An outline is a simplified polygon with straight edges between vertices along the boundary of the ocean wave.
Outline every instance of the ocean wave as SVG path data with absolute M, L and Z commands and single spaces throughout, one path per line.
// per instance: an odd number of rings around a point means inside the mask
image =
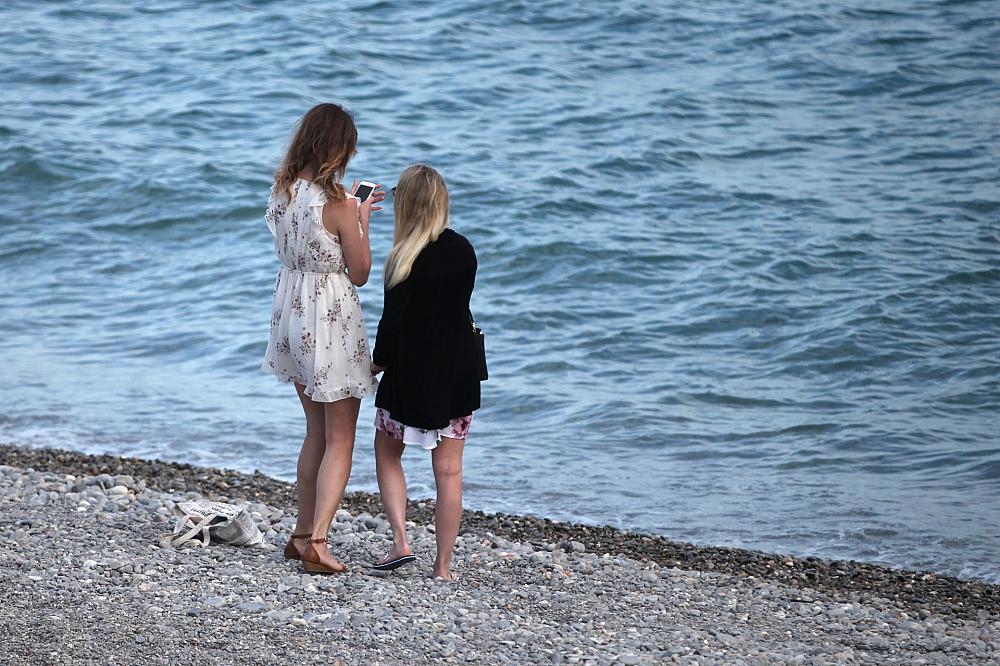
M 358 119 L 360 152 L 347 174 L 391 185 L 409 163 L 428 160 L 446 174 L 452 199 L 452 225 L 475 243 L 480 269 L 472 308 L 486 331 L 491 374 L 468 449 L 470 503 L 664 531 L 681 538 L 874 559 L 996 578 L 996 530 L 982 529 L 1000 508 L 992 489 L 1000 456 L 990 440 L 998 407 L 998 248 L 995 129 L 988 111 L 999 98 L 994 18 L 985 3 L 795 8 L 757 2 L 716 8 L 658 5 L 574 6 L 564 3 L 385 2 L 337 11 L 309 1 L 292 12 L 277 1 L 254 3 L 220 17 L 192 0 L 169 5 L 121 8 L 15 3 L 6 10 L 20 37 L 2 44 L 6 111 L 0 129 L 1 306 L 11 326 L 4 338 L 6 436 L 248 467 L 291 476 L 301 428 L 295 395 L 259 372 L 277 261 L 262 216 L 272 175 L 301 111 L 321 98 L 343 101 Z M 392 239 L 391 196 L 370 227 L 376 270 L 361 296 L 371 334 L 382 302 L 377 270 Z M 367 449 L 357 447 L 357 483 L 375 486 Z M 431 488 L 430 471 L 414 469 L 414 488 Z M 364 403 L 361 433 L 374 416 Z

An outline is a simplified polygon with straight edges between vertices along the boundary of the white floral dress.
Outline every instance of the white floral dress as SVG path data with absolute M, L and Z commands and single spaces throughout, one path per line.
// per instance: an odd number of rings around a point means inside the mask
M 287 194 L 272 187 L 265 218 L 266 223 L 274 236 L 276 253 L 282 264 L 274 287 L 270 337 L 262 369 L 285 382 L 295 382 L 304 386 L 305 393 L 314 401 L 331 402 L 349 397 L 360 398 L 375 393 L 378 381 L 370 373 L 370 350 L 359 297 L 345 271 L 346 267 L 338 236 L 328 232 L 322 225 L 322 209 L 328 198 L 324 190 L 310 181 L 297 179 L 292 186 L 293 195 L 290 202 Z

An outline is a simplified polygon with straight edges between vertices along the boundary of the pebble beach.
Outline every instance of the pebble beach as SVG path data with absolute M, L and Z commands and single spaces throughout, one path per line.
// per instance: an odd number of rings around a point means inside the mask
M 350 565 L 348 574 L 310 577 L 280 555 L 293 523 L 292 485 L 264 476 L 180 464 L 2 445 L 0 449 L 0 635 L 7 663 L 283 664 L 288 663 L 403 664 L 437 663 L 588 664 L 960 664 L 995 663 L 1000 655 L 1000 587 L 923 572 L 898 571 L 856 562 L 836 562 L 678 543 L 661 537 L 521 516 L 468 512 L 456 547 L 455 584 L 430 579 L 433 544 L 432 502 L 414 500 L 409 528 L 418 564 L 380 575 L 369 568 L 387 552 L 390 536 L 377 497 L 357 492 L 346 497 L 329 536 L 335 553 Z M 247 507 L 266 535 L 263 547 L 171 547 L 164 537 L 173 526 L 175 502 L 201 496 Z

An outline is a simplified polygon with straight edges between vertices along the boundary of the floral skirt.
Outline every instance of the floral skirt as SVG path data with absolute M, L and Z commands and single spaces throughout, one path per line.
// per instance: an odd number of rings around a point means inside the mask
M 355 288 L 344 273 L 309 273 L 282 266 L 274 290 L 270 337 L 262 369 L 284 382 L 294 382 L 303 386 L 305 394 L 315 402 L 331 402 L 350 397 L 361 398 L 375 393 L 379 382 L 370 372 L 371 357 L 360 301 Z
M 405 425 L 391 418 L 390 413 L 380 407 L 376 409 L 375 428 L 385 433 L 394 439 L 402 440 L 404 444 L 417 445 L 426 450 L 431 450 L 437 447 L 443 437 L 455 439 L 466 439 L 473 419 L 472 413 L 463 417 L 451 419 L 450 423 L 445 428 L 429 430 Z

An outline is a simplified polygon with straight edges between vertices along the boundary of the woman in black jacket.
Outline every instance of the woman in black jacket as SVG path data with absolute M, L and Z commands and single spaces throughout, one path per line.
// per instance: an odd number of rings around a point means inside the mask
M 380 492 L 392 530 L 393 548 L 377 569 L 392 569 L 415 560 L 405 532 L 406 483 L 400 458 L 407 443 L 431 450 L 437 494 L 435 518 L 437 551 L 433 574 L 436 579 L 455 580 L 449 567 L 462 513 L 462 453 L 474 412 L 480 405 L 481 347 L 477 345 L 469 307 L 477 266 L 475 251 L 467 239 L 449 228 L 449 198 L 444 180 L 435 169 L 423 164 L 406 168 L 394 190 L 395 240 L 386 262 L 384 305 L 373 354 L 372 373 L 384 372 L 376 398 L 376 469 Z

